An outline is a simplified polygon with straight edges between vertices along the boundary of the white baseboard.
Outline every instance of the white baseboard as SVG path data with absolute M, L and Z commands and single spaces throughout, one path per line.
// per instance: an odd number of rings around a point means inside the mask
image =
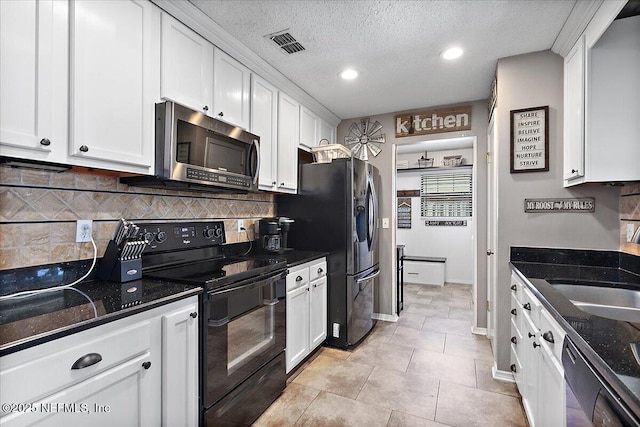
M 478 335 L 482 335 L 486 336 L 487 334 L 487 328 L 483 328 L 472 326 L 471 329 L 472 334 Z
M 374 313 L 373 312 L 372 319 L 385 321 L 392 322 L 397 322 L 399 317 L 395 314 L 391 315 L 388 314 Z
M 494 364 L 492 368 L 492 377 L 495 379 L 500 381 L 513 383 L 516 381 L 515 380 L 511 371 L 502 371 L 498 370 L 496 365 L 494 361 Z
M 453 279 L 448 279 L 444 282 L 446 283 L 457 284 L 469 285 L 473 285 L 473 281 Z

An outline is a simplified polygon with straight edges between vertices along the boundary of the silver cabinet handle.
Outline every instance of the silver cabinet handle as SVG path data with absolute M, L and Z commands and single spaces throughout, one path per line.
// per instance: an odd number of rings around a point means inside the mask
M 295 280 L 297 281 L 295 282 L 299 282 L 303 280 L 304 279 L 300 276 L 297 276 Z
M 323 273 L 323 269 L 322 268 L 318 268 L 317 272 L 318 274 L 322 274 Z

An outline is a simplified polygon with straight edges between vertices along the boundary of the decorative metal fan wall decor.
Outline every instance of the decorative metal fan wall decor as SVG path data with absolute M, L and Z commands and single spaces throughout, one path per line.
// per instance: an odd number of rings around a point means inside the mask
M 376 120 L 372 125 L 369 118 L 364 118 L 359 123 L 353 122 L 349 128 L 349 135 L 344 137 L 344 144 L 351 149 L 353 156 L 365 161 L 369 159 L 369 153 L 376 157 L 381 151 L 380 144 L 385 143 L 385 134 L 380 133 L 383 126 Z

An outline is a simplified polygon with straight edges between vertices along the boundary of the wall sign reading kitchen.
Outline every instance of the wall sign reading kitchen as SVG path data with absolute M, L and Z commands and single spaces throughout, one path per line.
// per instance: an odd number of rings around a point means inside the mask
M 548 126 L 548 106 L 544 106 L 511 111 L 511 173 L 528 172 L 538 172 L 549 171 Z
M 471 105 L 450 107 L 403 114 L 395 116 L 396 126 L 396 138 L 402 137 L 440 133 L 461 131 L 466 130 L 471 130 Z

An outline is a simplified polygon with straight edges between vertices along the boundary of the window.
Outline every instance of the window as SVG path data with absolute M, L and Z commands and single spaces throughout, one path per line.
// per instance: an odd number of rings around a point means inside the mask
M 421 175 L 421 186 L 420 190 L 421 202 L 421 217 L 472 217 L 472 172 L 468 170 L 466 171 L 443 172 L 427 173 Z

